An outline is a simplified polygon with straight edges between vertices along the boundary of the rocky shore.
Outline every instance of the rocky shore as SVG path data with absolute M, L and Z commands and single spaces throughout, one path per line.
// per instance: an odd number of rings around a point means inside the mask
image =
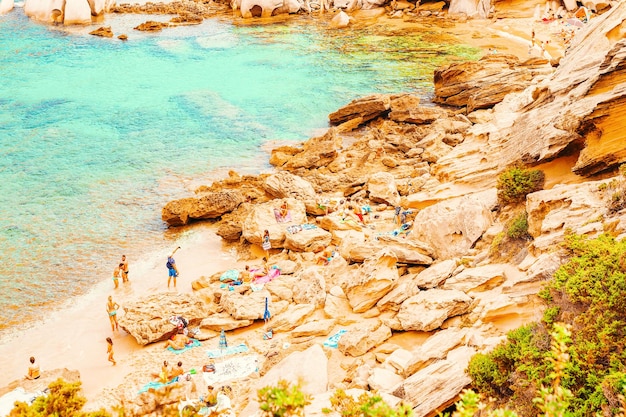
M 541 303 L 536 293 L 566 259 L 558 244 L 566 231 L 594 235 L 607 231 L 621 237 L 626 230 L 624 213 L 610 209 L 612 179 L 626 155 L 621 139 L 623 43 L 626 6 L 618 2 L 577 32 L 566 51 L 553 44 L 547 53 L 525 55 L 532 25 L 516 36 L 516 53 L 496 53 L 494 43 L 484 43 L 485 57 L 478 62 L 449 64 L 434 73 L 435 104 L 424 105 L 421 98 L 410 94 L 378 95 L 360 98 L 330 114 L 328 131 L 297 146 L 280 146 L 271 151 L 272 174 L 241 175 L 233 171 L 229 177 L 198 189 L 195 196 L 168 203 L 163 209 L 163 220 L 173 227 L 196 227 L 199 221 L 209 222 L 224 244 L 222 252 L 235 254 L 236 262 L 210 262 L 198 255 L 198 276 L 183 293 L 159 293 L 123 302 L 120 325 L 128 335 L 123 343 L 144 346 L 125 350 L 133 362 L 115 386 L 90 395 L 89 408 L 108 407 L 123 402 L 130 415 L 158 415 L 154 393 L 136 394 L 158 361 L 180 359 L 199 370 L 207 361 L 206 349 L 217 348 L 221 329 L 232 346 L 245 342 L 247 354 L 255 355 L 256 371 L 223 382 L 231 387 L 233 416 L 254 416 L 258 411 L 256 391 L 283 378 L 303 382 L 303 390 L 315 397 L 304 414 L 321 415 L 334 389 L 377 390 L 392 406 L 402 401 L 411 405 L 417 417 L 433 416 L 454 402 L 470 381 L 464 372 L 471 355 L 494 348 L 511 328 L 541 318 Z M 498 201 L 496 183 L 499 173 L 515 163 L 543 170 L 546 177 L 545 190 L 530 193 L 523 204 L 509 205 Z M 264 230 L 270 233 L 269 264 L 280 273 L 261 283 L 230 285 L 221 279 L 229 269 L 260 268 Z M 181 314 L 198 330 L 202 346 L 175 357 L 161 346 L 177 329 L 168 318 Z M 507 238 L 509 220 L 523 213 L 527 214 L 528 239 Z M 178 403 L 186 395 L 188 386 L 176 383 L 162 402 Z M 262 323 L 266 304 L 272 316 L 267 327 Z M 202 374 L 193 376 L 198 387 L 203 387 Z M 273 331 L 272 339 L 263 339 L 269 325 Z M 323 344 L 339 333 L 335 346 Z M 286 202 L 288 214 L 277 212 Z

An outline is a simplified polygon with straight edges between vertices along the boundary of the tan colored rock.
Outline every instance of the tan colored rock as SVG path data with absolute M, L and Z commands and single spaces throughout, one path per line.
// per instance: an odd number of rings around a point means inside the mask
M 399 347 L 391 351 L 389 355 L 385 359 L 383 365 L 387 366 L 395 370 L 396 373 L 400 375 L 403 370 L 406 369 L 407 365 L 411 359 L 413 357 L 414 353 L 408 350 Z
M 430 331 L 439 328 L 447 318 L 466 313 L 468 311 L 473 299 L 461 291 L 453 290 L 429 289 L 431 290 L 423 291 L 403 302 L 397 316 L 404 330 Z
M 472 381 L 464 372 L 471 357 L 476 353 L 474 349 L 467 347 L 460 347 L 449 353 L 447 358 L 433 363 L 407 378 L 392 391 L 393 395 L 412 405 L 415 417 L 423 417 L 433 415 L 433 410 L 443 410 L 456 401 L 460 392 Z
M 491 264 L 472 268 L 467 268 L 455 275 L 447 279 L 441 288 L 446 289 L 454 289 L 468 293 L 484 291 L 491 289 L 502 284 L 506 279 L 505 266 L 500 264 Z
M 224 192 L 209 193 L 197 198 L 187 198 L 171 201 L 162 209 L 162 220 L 172 226 L 179 226 L 187 224 L 189 220 L 208 219 L 219 217 L 226 213 L 235 210 L 244 200 L 242 194 L 237 191 L 222 191 Z
M 106 26 L 108 27 L 100 27 L 97 29 L 90 32 L 88 33 L 91 35 L 111 38 L 113 37 L 113 33 L 110 26 Z
M 249 242 L 261 246 L 264 230 L 269 230 L 271 248 L 282 248 L 287 230 L 289 226 L 306 223 L 306 213 L 304 204 L 298 200 L 294 199 L 287 199 L 290 219 L 279 223 L 276 218 L 275 209 L 279 209 L 282 200 L 275 200 L 265 203 L 255 205 L 245 219 L 242 226 L 242 237 Z
M 369 193 L 369 197 L 372 202 L 378 203 L 382 203 L 393 206 L 396 206 L 400 204 L 400 196 L 397 190 L 394 176 L 387 172 L 377 172 L 369 176 L 367 187 Z
M 332 163 L 338 154 L 338 150 L 342 148 L 342 140 L 340 136 L 336 134 L 335 130 L 331 128 L 322 136 L 312 138 L 304 143 L 302 151 L 297 153 L 287 160 L 282 168 L 286 170 L 293 170 L 301 168 L 311 169 L 320 167 L 324 167 Z
M 363 313 L 371 308 L 385 295 L 393 288 L 394 284 L 399 279 L 396 263 L 396 258 L 392 255 L 385 252 L 381 252 L 376 257 L 364 262 L 358 273 L 352 275 L 352 279 L 346 282 L 342 288 L 345 293 L 352 308 L 355 313 Z
M 136 30 L 143 31 L 149 31 L 153 32 L 156 31 L 160 31 L 164 28 L 169 27 L 169 23 L 165 22 L 147 21 L 133 28 Z
M 454 272 L 457 268 L 457 259 L 448 259 L 431 264 L 429 267 L 418 273 L 413 282 L 419 289 L 428 289 L 438 287 L 444 283 Z
M 390 109 L 390 97 L 386 95 L 377 94 L 364 97 L 354 100 L 347 105 L 330 114 L 329 119 L 331 125 L 337 125 L 358 117 L 362 118 L 363 122 L 366 122 L 384 114 Z
M 419 290 L 416 285 L 413 284 L 414 275 L 408 274 L 400 277 L 394 284 L 393 289 L 379 300 L 376 305 L 380 311 L 390 311 L 397 312 L 404 301 L 410 297 L 417 294 Z
M 392 110 L 389 115 L 389 119 L 399 122 L 418 124 L 430 124 L 437 120 L 448 116 L 448 112 L 444 109 L 438 107 L 434 107 L 416 106 L 418 107 L 400 110 Z
M 399 262 L 411 264 L 428 265 L 432 263 L 433 249 L 423 242 L 416 239 L 407 239 L 384 234 L 377 236 L 375 240 L 365 240 L 365 235 L 355 233 L 342 236 L 340 247 L 338 248 L 343 258 L 358 262 L 362 262 L 370 258 L 375 257 L 377 253 L 384 250 L 396 257 Z
M 301 177 L 285 171 L 279 171 L 266 178 L 264 186 L 265 191 L 276 198 L 282 199 L 287 198 L 291 198 L 301 200 L 313 199 L 316 197 L 316 193 L 311 183 Z
M 295 328 L 290 334 L 294 337 L 319 336 L 325 336 L 329 334 L 332 330 L 335 324 L 335 319 L 326 319 L 324 320 L 319 320 L 306 323 Z
M 270 322 L 270 325 L 274 332 L 285 332 L 290 331 L 301 325 L 315 310 L 315 306 L 311 304 L 298 304 L 296 305 L 290 305 L 286 311 L 273 317 Z
M 265 284 L 264 288 L 274 297 L 281 300 L 285 300 L 289 302 L 293 302 L 294 288 L 298 278 L 292 277 L 281 276 L 280 279 L 275 279 Z
M 348 332 L 342 335 L 338 343 L 338 348 L 341 353 L 355 357 L 363 355 L 376 346 L 381 344 L 391 337 L 391 329 L 382 323 L 380 320 L 375 319 L 369 321 L 355 324 L 349 327 Z
M 142 298 L 134 302 L 125 303 L 122 307 L 124 314 L 118 317 L 119 326 L 135 338 L 140 345 L 144 345 L 168 339 L 172 335 L 176 333 L 177 329 L 168 319 L 172 316 L 182 316 L 189 322 L 189 326 L 196 326 L 210 313 L 205 305 L 194 294 L 170 293 L 157 293 Z
M 325 301 L 324 310 L 325 315 L 328 317 L 336 320 L 339 325 L 348 325 L 356 322 L 358 316 L 354 315 L 350 305 L 347 299 L 342 297 L 338 297 L 328 294 Z
M 438 331 L 431 336 L 423 343 L 411 352 L 410 357 L 403 356 L 401 360 L 397 360 L 392 363 L 398 370 L 401 375 L 408 377 L 414 374 L 435 361 L 440 360 L 446 357 L 448 352 L 465 343 L 469 336 L 469 329 L 449 328 L 444 330 Z
M 368 384 L 370 389 L 382 392 L 390 393 L 394 390 L 396 386 L 402 382 L 404 378 L 403 378 L 391 370 L 387 368 L 381 367 L 377 367 L 372 370 L 372 373 L 368 379 Z
M 206 330 L 218 332 L 222 330 L 227 331 L 249 326 L 249 325 L 253 324 L 254 320 L 238 320 L 233 318 L 227 313 L 217 313 L 219 314 L 214 314 L 206 318 L 201 321 L 199 326 L 201 330 Z
M 317 308 L 321 308 L 324 306 L 326 298 L 326 286 L 324 278 L 318 271 L 317 266 L 311 266 L 301 273 L 300 278 L 294 286 L 293 299 L 296 304 L 309 304 L 313 305 Z
M 526 209 L 528 216 L 529 232 L 535 239 L 532 246 L 539 251 L 546 251 L 562 238 L 566 229 L 579 230 L 584 225 L 588 224 L 590 219 L 600 218 L 607 212 L 611 191 L 607 190 L 601 191 L 602 186 L 607 180 L 602 181 L 591 181 L 579 184 L 573 184 L 560 186 L 547 190 L 532 193 L 527 196 Z
M 320 252 L 330 245 L 332 238 L 332 234 L 321 228 L 317 227 L 315 228 L 302 230 L 294 234 L 290 233 L 286 233 L 283 245 L 286 249 L 292 250 L 298 252 Z
M 251 320 L 262 319 L 265 309 L 265 301 L 267 297 L 269 300 L 269 308 L 270 312 L 275 311 L 273 303 L 269 291 L 268 290 L 254 291 L 250 294 L 242 295 L 234 291 L 225 291 L 221 298 L 220 305 L 224 311 L 236 320 Z
M 416 240 L 423 242 L 432 247 L 436 258 L 441 260 L 465 255 L 493 222 L 491 210 L 496 204 L 497 198 L 495 188 L 489 190 L 443 201 L 420 210 L 416 215 L 411 233 L 407 239 Z

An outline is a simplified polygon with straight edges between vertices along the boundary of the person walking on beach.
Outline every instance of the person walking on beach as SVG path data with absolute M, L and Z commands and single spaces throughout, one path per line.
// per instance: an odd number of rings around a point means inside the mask
M 121 269 L 123 264 L 121 262 L 114 270 L 112 280 L 113 278 L 114 285 L 114 289 L 117 289 L 119 286 L 119 280 L 121 272 Z
M 28 372 L 25 376 L 26 379 L 33 380 L 40 378 L 40 370 L 39 365 L 35 364 L 35 359 L 32 355 L 30 358 L 30 365 L 28 368 Z
M 121 275 L 123 283 L 129 282 L 128 281 L 128 273 L 129 271 L 128 262 L 125 255 L 122 255 L 120 266 L 121 264 Z
M 108 361 L 112 362 L 113 365 L 116 365 L 116 362 L 114 358 L 113 343 L 112 339 L 109 337 L 106 338 L 107 343 L 107 347 Z
M 117 303 L 112 300 L 112 296 L 110 295 L 109 294 L 106 308 L 110 321 L 112 329 L 112 331 L 119 330 L 119 326 L 117 320 L 117 308 L 118 310 L 119 306 Z
M 176 278 L 177 278 L 179 274 L 175 261 L 173 257 L 175 253 L 179 248 L 180 250 L 180 246 L 179 246 L 169 255 L 167 261 L 166 266 L 168 269 L 168 280 L 167 284 L 168 288 L 170 287 L 170 283 L 173 278 L 173 284 L 175 288 L 176 286 Z

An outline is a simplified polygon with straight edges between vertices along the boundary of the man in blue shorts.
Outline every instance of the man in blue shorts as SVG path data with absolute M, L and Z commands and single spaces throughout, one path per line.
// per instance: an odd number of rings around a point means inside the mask
M 173 257 L 173 256 L 178 249 L 180 249 L 180 245 L 169 255 L 167 261 L 166 266 L 168 269 L 168 280 L 167 284 L 168 288 L 170 287 L 170 283 L 173 277 L 173 284 L 175 288 L 176 286 L 176 279 L 179 274 L 177 268 L 175 261 Z

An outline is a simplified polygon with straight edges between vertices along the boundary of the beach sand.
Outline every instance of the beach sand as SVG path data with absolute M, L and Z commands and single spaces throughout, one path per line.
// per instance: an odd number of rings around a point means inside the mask
M 167 254 L 178 245 L 182 247 L 175 256 L 180 272 L 176 292 L 191 292 L 191 282 L 199 277 L 243 265 L 243 261 L 237 261 L 235 253 L 226 249 L 212 225 L 200 224 L 184 229 L 176 241 L 172 241 L 170 247 L 148 254 L 142 260 L 130 259 L 130 283 L 121 285 L 114 291 L 109 272 L 103 272 L 103 281 L 88 294 L 72 301 L 72 304 L 55 312 L 45 321 L 29 329 L 16 329 L 15 333 L 0 340 L 1 373 L 5 379 L 5 384 L 23 377 L 29 364 L 29 356 L 35 356 L 42 370 L 62 368 L 76 369 L 80 372 L 84 393 L 88 400 L 87 409 L 116 404 L 113 389 L 126 382 L 148 382 L 150 373 L 158 370 L 164 357 L 174 364 L 180 359 L 196 367 L 207 346 L 213 347 L 215 341 L 204 342 L 202 348 L 189 350 L 190 355 L 175 355 L 164 350 L 162 343 L 142 347 L 125 331 L 112 332 L 105 308 L 107 296 L 111 294 L 120 305 L 145 295 L 167 291 L 167 272 L 165 262 Z M 449 31 L 463 42 L 481 48 L 487 53 L 494 47 L 501 53 L 511 53 L 523 59 L 527 58 L 532 26 L 536 27 L 537 38 L 542 39 L 553 35 L 553 30 L 546 25 L 541 26 L 529 19 L 480 20 L 456 23 Z M 238 331 L 230 342 L 235 343 L 253 335 L 258 338 L 260 327 L 255 325 L 245 330 Z M 117 366 L 112 366 L 107 360 L 105 337 L 113 338 Z M 554 40 L 548 52 L 554 56 L 563 55 L 563 46 Z M 403 25 L 401 20 L 386 19 L 391 24 Z

